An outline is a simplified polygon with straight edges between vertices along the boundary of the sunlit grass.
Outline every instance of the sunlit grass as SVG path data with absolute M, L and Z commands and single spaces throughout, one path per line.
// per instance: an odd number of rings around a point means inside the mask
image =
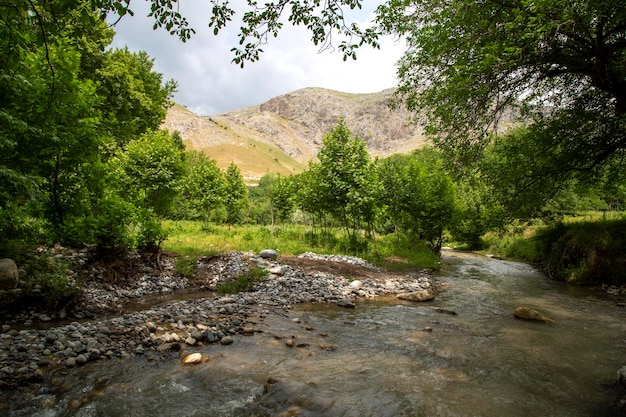
M 264 249 L 276 249 L 280 254 L 289 255 L 297 255 L 307 251 L 316 251 L 322 253 L 328 253 L 328 248 L 307 244 L 305 238 L 307 229 L 302 226 L 290 225 L 270 227 L 271 226 L 239 225 L 230 227 L 221 225 L 211 225 L 206 229 L 201 222 L 185 221 L 164 221 L 164 226 L 169 233 L 168 238 L 163 245 L 164 250 L 182 254 L 198 256 L 235 251 L 253 251 L 258 252 Z
M 347 241 L 340 231 L 335 235 L 319 235 L 313 234 L 310 227 L 299 225 L 261 226 L 253 225 L 224 226 L 220 225 L 203 226 L 202 222 L 184 221 L 164 221 L 163 225 L 168 232 L 168 238 L 163 244 L 163 250 L 186 256 L 207 256 L 220 253 L 239 251 L 253 251 L 257 253 L 264 249 L 275 249 L 282 255 L 298 255 L 308 251 L 323 254 L 338 254 L 353 255 L 344 248 Z M 367 241 L 366 248 L 356 255 L 376 264 L 398 270 L 417 268 L 437 268 L 440 263 L 439 257 L 432 253 L 424 242 L 410 242 L 390 236 L 380 236 L 373 240 Z

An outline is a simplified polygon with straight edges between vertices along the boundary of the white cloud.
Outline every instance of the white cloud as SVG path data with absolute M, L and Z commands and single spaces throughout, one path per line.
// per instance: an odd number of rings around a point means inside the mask
M 295 28 L 286 24 L 277 38 L 271 39 L 269 44 L 264 46 L 260 61 L 246 64 L 243 69 L 231 62 L 234 55 L 229 49 L 237 45 L 236 30 L 240 25 L 232 21 L 230 28 L 216 37 L 208 27 L 210 11 L 208 2 L 200 0 L 180 1 L 180 12 L 187 17 L 197 33 L 185 44 L 162 29 L 152 31 L 152 19 L 145 17 L 148 12 L 148 2 L 131 3 L 135 16 L 125 16 L 115 28 L 117 34 L 113 43 L 114 47 L 128 46 L 131 51 L 145 50 L 154 60 L 154 70 L 163 73 L 164 80 L 175 79 L 179 86 L 174 100 L 199 114 L 210 115 L 258 104 L 276 96 L 305 87 L 321 87 L 345 92 L 358 93 L 376 92 L 396 85 L 395 72 L 395 62 L 401 57 L 402 47 L 389 39 L 383 39 L 380 51 L 366 46 L 357 51 L 358 60 L 344 62 L 339 51 L 318 53 L 318 49 L 310 40 L 310 33 L 301 27 Z M 379 2 L 366 1 L 360 15 L 366 21 L 366 17 Z

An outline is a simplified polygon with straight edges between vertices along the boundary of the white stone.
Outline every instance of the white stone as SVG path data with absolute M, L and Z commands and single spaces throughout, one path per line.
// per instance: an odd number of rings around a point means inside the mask
M 359 280 L 354 280 L 350 282 L 349 287 L 354 290 L 358 290 L 362 288 L 363 286 L 363 282 Z
M 181 359 L 181 363 L 184 364 L 196 364 L 208 360 L 208 358 L 200 353 L 196 352 L 197 353 L 192 353 L 185 356 Z

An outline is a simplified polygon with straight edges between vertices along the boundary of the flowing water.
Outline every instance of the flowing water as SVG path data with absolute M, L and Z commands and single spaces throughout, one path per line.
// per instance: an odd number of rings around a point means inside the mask
M 51 406 L 34 413 L 39 416 L 75 415 L 80 416 L 457 416 L 503 417 L 528 416 L 623 416 L 615 404 L 619 394 L 615 372 L 626 363 L 626 310 L 603 294 L 550 281 L 528 265 L 451 252 L 444 256 L 445 267 L 436 276 L 442 290 L 434 302 L 418 304 L 386 300 L 360 302 L 354 310 L 328 306 L 302 306 L 283 315 L 266 316 L 262 327 L 266 332 L 239 338 L 228 347 L 213 345 L 195 349 L 207 355 L 210 361 L 192 366 L 181 366 L 175 353 L 165 353 L 155 361 L 145 357 L 92 363 L 71 372 L 49 392 Z M 513 310 L 520 305 L 531 307 L 557 320 L 555 324 L 539 324 L 514 319 Z M 295 347 L 287 347 L 285 340 L 293 339 Z

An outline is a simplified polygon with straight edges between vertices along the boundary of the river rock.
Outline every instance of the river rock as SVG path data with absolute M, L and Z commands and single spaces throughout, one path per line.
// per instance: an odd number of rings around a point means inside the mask
M 278 255 L 278 253 L 276 250 L 270 249 L 265 249 L 260 251 L 259 255 L 261 258 L 274 260 L 277 259 Z
M 0 289 L 11 289 L 16 287 L 19 279 L 19 272 L 17 266 L 13 260 L 8 258 L 0 259 Z
M 354 280 L 350 282 L 349 287 L 350 288 L 353 290 L 358 290 L 362 288 L 363 286 L 363 282 L 359 280 Z
M 341 299 L 336 302 L 336 304 L 337 306 L 347 308 L 355 308 L 355 304 L 349 299 Z
M 537 311 L 527 307 L 519 307 L 515 309 L 514 316 L 515 318 L 523 320 L 532 321 L 543 323 L 555 323 L 556 321 L 542 314 Z
M 428 289 L 416 291 L 411 292 L 398 294 L 397 297 L 398 299 L 419 302 L 429 301 L 434 299 L 434 294 L 432 290 Z
M 284 275 L 284 268 L 281 266 L 279 265 L 271 267 L 268 271 L 269 273 L 275 275 L 280 276 Z
M 196 352 L 197 353 L 192 353 L 187 355 L 182 358 L 181 359 L 181 363 L 186 365 L 189 364 L 195 364 L 208 361 L 208 357 L 200 353 Z
M 228 345 L 233 344 L 234 341 L 232 337 L 230 336 L 225 336 L 221 338 L 220 343 L 222 345 Z
M 626 366 L 624 366 L 618 370 L 617 373 L 617 377 L 618 383 L 626 388 Z

